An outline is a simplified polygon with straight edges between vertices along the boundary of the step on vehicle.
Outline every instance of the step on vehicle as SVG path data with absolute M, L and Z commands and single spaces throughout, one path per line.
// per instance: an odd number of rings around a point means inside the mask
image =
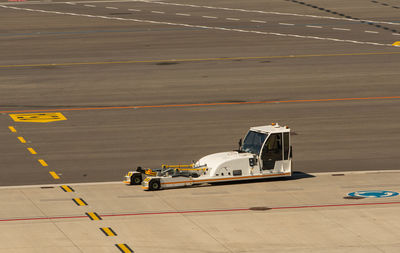
M 223 182 L 278 177 L 286 177 L 291 176 L 292 170 L 292 148 L 290 138 L 290 128 L 286 126 L 281 126 L 275 122 L 270 125 L 251 127 L 244 139 L 239 141 L 239 149 L 234 151 L 217 153 L 208 155 L 202 158 L 195 163 L 187 165 L 163 165 L 157 169 L 143 169 L 139 167 L 134 171 L 130 171 L 125 177 L 124 183 L 132 185 L 142 185 L 143 190 L 158 190 L 163 189 L 189 186 L 207 183 Z

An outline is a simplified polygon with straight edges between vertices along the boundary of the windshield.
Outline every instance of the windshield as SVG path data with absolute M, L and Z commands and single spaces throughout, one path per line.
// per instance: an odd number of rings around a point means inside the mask
M 242 151 L 258 155 L 260 152 L 260 150 L 267 136 L 267 134 L 251 131 L 250 130 L 244 140 L 242 147 Z

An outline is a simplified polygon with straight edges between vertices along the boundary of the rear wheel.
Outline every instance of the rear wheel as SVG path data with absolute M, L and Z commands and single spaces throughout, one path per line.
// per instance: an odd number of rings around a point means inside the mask
M 159 179 L 152 179 L 149 183 L 149 190 L 153 191 L 158 190 L 159 190 L 161 186 L 160 181 Z

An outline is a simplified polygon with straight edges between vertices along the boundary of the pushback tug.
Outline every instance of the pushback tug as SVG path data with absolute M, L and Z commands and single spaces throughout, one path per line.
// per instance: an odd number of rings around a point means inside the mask
M 134 185 L 142 184 L 143 190 L 155 190 L 188 186 L 207 183 L 223 182 L 266 178 L 291 176 L 292 158 L 292 148 L 290 138 L 290 128 L 286 126 L 281 126 L 275 122 L 270 125 L 251 127 L 244 139 L 239 141 L 239 149 L 234 151 L 217 153 L 208 155 L 202 158 L 194 164 L 186 165 L 163 165 L 158 169 L 143 169 L 139 167 L 134 171 L 130 171 L 125 177 L 124 183 Z

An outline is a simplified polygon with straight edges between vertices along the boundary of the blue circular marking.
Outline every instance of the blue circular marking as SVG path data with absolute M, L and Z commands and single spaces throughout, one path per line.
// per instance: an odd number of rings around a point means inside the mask
M 376 198 L 393 197 L 399 195 L 399 193 L 397 192 L 392 191 L 376 190 L 372 190 L 370 191 L 358 191 L 349 193 L 348 196 L 358 197 L 371 198 Z

